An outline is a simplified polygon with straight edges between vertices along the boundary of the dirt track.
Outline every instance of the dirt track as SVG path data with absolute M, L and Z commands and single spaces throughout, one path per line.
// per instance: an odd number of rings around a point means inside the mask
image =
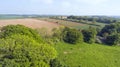
M 15 25 L 19 24 L 24 25 L 28 27 L 35 28 L 46 28 L 50 30 L 54 28 L 61 26 L 55 23 L 45 21 L 34 19 L 11 19 L 9 20 L 0 20 L 0 27 L 2 27 L 8 25 Z

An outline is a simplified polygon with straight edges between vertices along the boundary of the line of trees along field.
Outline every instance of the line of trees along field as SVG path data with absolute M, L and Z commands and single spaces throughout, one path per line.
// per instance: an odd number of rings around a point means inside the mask
M 53 19 L 62 20 L 74 22 L 85 24 L 88 24 L 86 25 L 97 27 L 95 26 L 100 27 L 104 27 L 104 25 L 117 22 L 120 21 L 120 19 L 112 17 L 104 16 L 54 16 L 49 18 Z
M 86 30 L 79 30 L 67 27 L 54 28 L 52 31 L 52 35 L 44 34 L 47 33 L 42 30 L 34 30 L 30 28 L 26 27 L 22 25 L 9 25 L 1 28 L 0 37 L 0 67 L 68 67 L 68 66 L 61 63 L 62 62 L 57 59 L 58 57 L 56 56 L 60 53 L 57 53 L 57 52 L 53 46 L 54 45 L 58 42 L 62 42 L 69 43 L 75 45 L 81 44 L 84 42 L 85 42 L 92 45 L 93 43 L 97 43 L 106 44 L 111 46 L 112 45 L 119 45 L 120 43 L 120 23 L 116 23 L 118 22 L 107 25 L 100 31 L 97 31 L 96 28 L 92 27 L 88 27 L 90 28 Z
M 83 20 L 95 22 L 103 23 L 110 24 L 108 23 L 113 23 L 117 21 L 117 19 L 111 17 L 101 16 L 68 16 L 67 19 L 71 19 L 75 20 L 73 19 L 78 20 Z

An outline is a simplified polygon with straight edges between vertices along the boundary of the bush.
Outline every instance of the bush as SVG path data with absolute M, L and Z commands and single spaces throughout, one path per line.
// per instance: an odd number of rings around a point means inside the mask
M 55 59 L 57 54 L 56 50 L 52 47 L 50 45 L 44 44 L 40 44 L 35 40 L 31 37 L 24 35 L 17 34 L 15 35 L 9 36 L 4 39 L 0 39 L 0 56 L 1 54 L 0 59 L 0 66 L 5 67 L 42 67 L 40 66 L 45 67 L 49 67 L 49 64 L 50 60 Z
M 119 45 L 120 43 L 120 35 L 118 34 L 113 35 L 107 36 L 106 41 L 105 41 L 107 45 Z
M 52 30 L 53 34 L 54 35 L 52 35 L 54 39 L 61 41 L 63 41 L 63 33 L 64 27 L 59 27 L 61 28 L 55 28 Z
M 63 66 L 59 60 L 58 59 L 54 59 L 50 61 L 50 67 L 63 67 Z
M 100 35 L 104 37 L 107 37 L 105 36 L 103 35 L 107 33 L 108 35 L 107 36 L 113 35 L 117 33 L 120 33 L 120 23 L 114 23 L 107 25 L 103 28 L 99 34 Z
M 84 36 L 84 42 L 91 43 L 95 43 L 96 39 L 97 32 L 95 28 L 90 28 L 87 30 L 83 30 L 82 32 Z
M 12 35 L 17 34 L 26 35 L 30 37 L 32 37 L 37 41 L 40 43 L 41 41 L 42 43 L 42 39 L 38 33 L 34 30 L 30 28 L 26 27 L 22 25 L 7 25 L 9 26 L 5 26 L 1 29 L 0 38 L 5 38 Z
M 81 42 L 83 42 L 83 36 L 81 32 L 75 29 L 65 28 L 63 32 L 63 40 L 68 43 L 75 44 Z

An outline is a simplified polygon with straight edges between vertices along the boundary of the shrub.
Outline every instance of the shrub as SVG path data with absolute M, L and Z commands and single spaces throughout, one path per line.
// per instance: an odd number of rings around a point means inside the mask
M 61 28 L 55 28 L 52 30 L 53 34 L 54 35 L 52 35 L 54 39 L 61 41 L 63 41 L 63 33 L 64 27 L 59 27 Z
M 75 29 L 65 28 L 63 32 L 63 40 L 68 43 L 75 44 L 81 42 L 83 42 L 83 37 L 82 33 L 79 33 L 81 32 Z
M 90 28 L 87 30 L 83 30 L 82 32 L 84 36 L 84 42 L 91 43 L 95 43 L 96 39 L 97 32 L 95 28 Z
M 106 41 L 106 44 L 111 45 L 119 45 L 120 41 L 120 35 L 118 34 L 113 35 L 107 36 L 105 43 Z
M 42 42 L 42 40 L 39 34 L 34 30 L 30 28 L 26 27 L 22 25 L 7 25 L 9 26 L 5 26 L 1 29 L 0 38 L 5 38 L 12 35 L 17 34 L 26 35 L 30 37 L 33 37 L 36 41 L 41 42 Z
M 49 67 L 49 64 L 50 60 L 55 59 L 57 54 L 56 50 L 52 47 L 50 45 L 44 44 L 40 44 L 35 40 L 31 37 L 24 35 L 17 34 L 15 35 L 9 36 L 4 39 L 0 39 L 0 56 L 1 54 L 0 59 L 0 66 L 5 67 L 9 66 L 10 67 L 39 67 L 43 66 L 45 67 Z
M 120 33 L 120 23 L 114 23 L 107 25 L 103 28 L 99 34 L 104 37 L 104 33 L 105 35 L 107 32 L 108 35 L 106 36 L 117 34 L 115 33 Z
M 54 59 L 50 61 L 50 67 L 63 67 L 63 66 L 59 60 L 58 59 Z

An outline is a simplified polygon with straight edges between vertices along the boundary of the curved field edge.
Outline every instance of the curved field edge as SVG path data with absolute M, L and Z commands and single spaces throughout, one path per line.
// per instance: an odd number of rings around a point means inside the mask
M 59 43 L 55 45 L 55 47 L 58 52 L 59 53 L 58 58 L 63 64 L 68 66 L 69 67 L 119 67 L 120 65 L 120 47 L 116 46 L 118 47 L 110 46 L 108 46 L 96 44 L 90 44 L 92 45 L 84 43 L 82 44 L 73 45 L 65 43 Z
M 41 20 L 34 19 L 28 18 L 24 19 L 12 19 L 0 20 L 0 27 L 1 27 L 9 25 L 17 25 L 18 24 L 26 26 L 32 28 L 36 29 L 39 28 L 45 28 L 49 30 L 52 30 L 53 28 L 57 28 L 61 25 L 51 22 L 49 22 Z

